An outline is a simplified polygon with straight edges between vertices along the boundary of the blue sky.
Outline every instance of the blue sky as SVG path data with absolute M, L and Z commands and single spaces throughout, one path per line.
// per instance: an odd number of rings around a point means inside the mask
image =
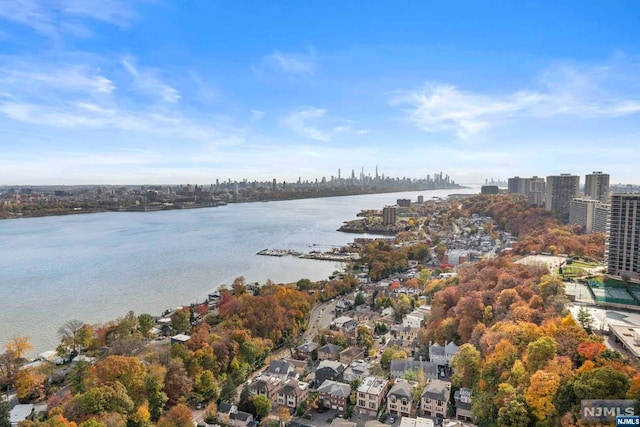
M 613 183 L 640 183 L 640 6 L 637 1 L 328 1 L 100 0 L 0 0 L 0 184 L 211 183 L 217 179 L 313 179 L 361 169 L 373 173 L 376 165 L 387 175 L 420 178 L 441 169 L 460 182 L 481 182 L 484 178 L 572 173 L 583 175 L 595 170 L 609 172 Z

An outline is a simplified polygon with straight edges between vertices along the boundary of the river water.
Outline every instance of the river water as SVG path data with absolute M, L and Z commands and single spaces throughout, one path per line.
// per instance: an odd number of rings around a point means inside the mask
M 28 336 L 35 347 L 34 354 L 54 348 L 58 345 L 57 329 L 71 318 L 90 323 L 104 322 L 124 316 L 127 312 L 159 314 L 164 310 L 204 300 L 207 294 L 223 283 L 230 285 L 234 278 L 241 275 L 248 281 L 264 283 L 268 278 L 277 283 L 294 282 L 301 278 L 324 279 L 340 267 L 340 263 L 284 257 L 257 256 L 255 252 L 267 248 L 295 249 L 301 251 L 328 250 L 334 245 L 344 245 L 358 236 L 335 231 L 343 222 L 355 218 L 360 209 L 376 209 L 395 202 L 400 197 L 415 201 L 420 194 L 427 200 L 456 193 L 478 193 L 478 186 L 465 189 L 394 193 L 257 203 L 232 204 L 215 208 L 139 213 L 105 213 L 34 218 L 0 221 L 0 347 L 15 335 Z

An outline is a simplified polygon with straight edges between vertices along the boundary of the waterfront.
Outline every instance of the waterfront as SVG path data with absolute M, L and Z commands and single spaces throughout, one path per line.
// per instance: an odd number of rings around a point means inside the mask
M 340 265 L 333 262 L 300 259 L 292 257 L 257 257 L 256 252 L 266 248 L 282 248 L 300 251 L 323 250 L 352 241 L 355 235 L 335 231 L 343 222 L 354 218 L 361 209 L 376 208 L 395 203 L 397 198 L 440 197 L 457 193 L 476 193 L 478 187 L 469 189 L 394 193 L 230 205 L 217 208 L 145 213 L 107 213 L 23 219 L 0 222 L 0 346 L 14 335 L 28 335 L 38 352 L 54 348 L 57 343 L 56 331 L 65 321 L 75 318 L 88 323 L 103 322 L 125 315 L 128 310 L 158 314 L 165 309 L 201 300 L 221 283 L 231 284 L 232 279 L 242 274 L 249 281 L 292 282 L 304 277 L 314 280 L 324 279 Z

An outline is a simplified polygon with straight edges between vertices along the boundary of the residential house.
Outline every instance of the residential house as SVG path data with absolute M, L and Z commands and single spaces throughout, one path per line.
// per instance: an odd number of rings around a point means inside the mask
M 352 362 L 356 360 L 363 359 L 365 355 L 365 351 L 359 348 L 355 347 L 349 347 L 339 352 L 339 360 L 340 362 L 348 365 L 352 363 Z
M 453 357 L 459 351 L 459 347 L 452 341 L 448 343 L 445 343 L 444 347 L 438 344 L 439 343 L 430 344 L 429 349 L 429 357 L 430 361 L 442 366 L 451 366 L 451 361 Z
M 317 349 L 319 350 L 317 352 L 319 361 L 328 360 L 338 360 L 340 355 L 341 347 L 332 343 L 329 343 Z
M 351 392 L 351 388 L 349 384 L 342 383 L 330 380 L 325 380 L 317 390 L 318 394 L 318 400 L 324 408 L 328 408 L 341 411 L 345 410 L 347 406 L 349 397 Z
M 316 385 L 322 384 L 325 380 L 329 380 L 340 381 L 343 379 L 343 373 L 347 366 L 337 361 L 329 360 L 322 360 L 319 364 L 315 372 Z
M 304 360 L 299 360 L 286 358 L 285 360 L 292 365 L 294 369 L 298 376 L 298 377 L 302 377 L 306 376 L 308 372 L 309 366 L 308 362 Z M 290 371 L 289 376 L 290 377 L 295 374 L 292 374 Z
M 354 319 L 348 316 L 341 316 L 331 321 L 330 329 L 345 332 L 350 332 L 356 329 L 356 324 Z
M 402 379 L 396 379 L 394 383 L 387 394 L 387 403 L 386 410 L 387 414 L 402 417 L 410 417 L 412 412 L 413 402 L 412 391 L 415 386 L 415 383 Z
M 392 360 L 390 368 L 391 374 L 391 378 L 400 378 L 404 376 L 407 371 L 422 370 L 423 373 L 426 379 L 438 379 L 438 367 L 435 362 L 419 361 L 408 358 L 406 359 L 402 359 Z
M 251 395 L 263 395 L 273 402 L 276 400 L 276 392 L 280 387 L 284 380 L 278 377 L 262 374 L 254 379 L 249 386 L 249 391 Z
M 420 306 L 412 312 L 406 315 L 403 319 L 403 326 L 408 327 L 416 328 L 420 328 L 424 321 L 425 317 L 430 311 L 430 306 Z
M 285 380 L 292 376 L 297 376 L 294 366 L 286 360 L 283 359 L 271 361 L 269 365 L 264 374 L 269 376 L 276 377 L 282 380 Z
M 314 342 L 306 342 L 296 348 L 296 358 L 300 360 L 316 360 L 318 357 L 318 344 Z
M 289 407 L 294 409 L 298 407 L 300 403 L 308 398 L 309 392 L 309 383 L 298 381 L 297 379 L 291 378 L 286 381 L 282 387 L 277 390 L 276 395 L 276 403 L 280 405 Z
M 420 328 L 413 327 L 409 326 L 396 325 L 392 325 L 390 332 L 395 339 L 412 341 L 417 339 L 420 332 Z
M 11 409 L 9 413 L 9 420 L 11 427 L 17 427 L 20 422 L 26 420 L 28 416 L 32 415 L 35 411 L 35 408 L 33 404 L 18 404 Z M 0 399 L 4 399 L 1 395 Z
M 413 418 L 406 417 L 402 417 L 400 421 L 399 427 L 434 427 L 434 421 L 430 419 L 426 418 L 419 417 Z
M 172 336 L 170 340 L 171 345 L 178 344 L 185 344 L 189 341 L 191 337 L 189 335 L 183 334 L 179 334 Z
M 362 381 L 365 377 L 369 376 L 369 364 L 363 360 L 355 360 L 344 370 L 343 375 L 343 381 L 350 384 L 353 380 L 357 379 Z
M 380 408 L 382 407 L 384 399 L 385 398 L 388 384 L 388 380 L 387 379 L 371 376 L 365 378 L 361 385 L 358 387 L 357 391 L 356 406 L 359 414 L 365 414 L 375 416 Z
M 456 409 L 456 419 L 466 421 L 471 421 L 474 419 L 471 407 L 472 390 L 467 388 L 461 388 L 454 393 L 454 397 Z
M 253 423 L 253 418 L 252 414 L 241 411 L 239 411 L 236 405 L 226 402 L 221 402 L 218 406 L 217 418 L 220 423 L 237 427 L 247 427 Z
M 250 427 L 253 423 L 253 415 L 250 413 L 238 410 L 238 411 L 230 415 L 230 425 L 234 427 Z
M 445 418 L 447 414 L 448 403 L 450 399 L 451 383 L 447 381 L 437 380 L 438 379 L 429 381 L 422 394 L 421 403 L 422 412 L 425 416 L 434 417 Z

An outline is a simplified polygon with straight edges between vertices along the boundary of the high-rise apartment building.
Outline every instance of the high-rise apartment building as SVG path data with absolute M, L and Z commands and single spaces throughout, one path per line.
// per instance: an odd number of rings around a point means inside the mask
M 528 197 L 529 203 L 536 206 L 543 206 L 544 204 L 546 189 L 545 179 L 537 176 L 533 176 L 530 181 L 529 185 L 530 187 Z
M 611 197 L 611 203 L 607 234 L 605 256 L 609 274 L 618 277 L 626 276 L 631 279 L 640 280 L 640 267 L 639 263 L 640 245 L 640 194 L 620 193 L 613 193 Z
M 605 232 L 608 210 L 608 205 L 603 204 L 599 201 L 588 198 L 577 198 L 570 201 L 569 222 L 571 224 L 581 225 L 584 229 L 584 233 L 601 232 Z
M 396 224 L 397 220 L 397 206 L 385 206 L 382 213 L 383 219 L 383 225 L 392 225 Z
M 521 178 L 517 176 L 508 179 L 508 194 L 519 194 L 528 195 L 530 190 L 530 184 L 531 178 Z
M 579 196 L 579 176 L 568 174 L 560 174 L 562 175 L 547 176 L 546 187 L 546 197 L 545 206 L 546 210 L 557 211 L 565 221 L 568 220 L 571 200 Z
M 585 196 L 595 200 L 599 200 L 603 203 L 607 203 L 607 201 L 609 190 L 609 186 L 610 178 L 609 174 L 594 171 L 592 174 L 587 174 L 585 177 Z
M 522 178 L 517 176 L 508 179 L 508 194 L 521 194 L 527 196 L 528 202 L 536 206 L 541 206 L 544 204 L 545 194 L 545 180 L 536 176 L 529 178 Z

